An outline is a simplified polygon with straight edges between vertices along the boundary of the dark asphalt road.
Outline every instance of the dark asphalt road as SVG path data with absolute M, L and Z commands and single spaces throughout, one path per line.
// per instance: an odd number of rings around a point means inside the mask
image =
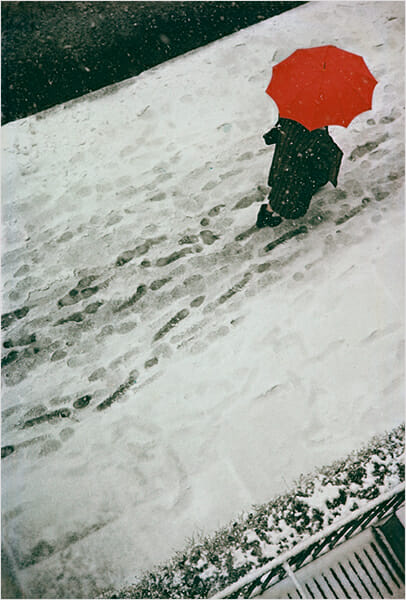
M 1 5 L 2 21 L 2 124 L 33 114 L 60 103 L 138 74 L 153 66 L 243 28 L 305 3 L 284 1 L 206 2 L 115 1 L 39 2 L 2 1 Z

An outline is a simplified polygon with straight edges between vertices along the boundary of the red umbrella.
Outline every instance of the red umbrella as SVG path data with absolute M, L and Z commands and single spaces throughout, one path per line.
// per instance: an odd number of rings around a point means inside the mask
M 278 106 L 279 116 L 297 121 L 310 130 L 329 125 L 340 125 L 346 127 L 359 114 L 372 108 L 372 95 L 377 82 L 370 72 L 361 56 L 343 50 L 331 45 L 297 50 L 273 68 L 272 77 L 266 91 L 274 100 Z

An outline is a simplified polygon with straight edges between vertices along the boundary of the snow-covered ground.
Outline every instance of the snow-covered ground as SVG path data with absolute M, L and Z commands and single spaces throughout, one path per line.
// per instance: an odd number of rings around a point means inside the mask
M 209 532 L 251 506 L 285 490 L 302 473 L 340 457 L 403 420 L 403 368 L 404 2 L 350 2 L 311 2 L 155 68 L 124 83 L 2 128 L 3 165 L 3 331 L 2 447 L 8 446 L 2 464 L 3 533 L 5 548 L 28 597 L 82 597 L 94 594 L 97 586 L 126 584 L 138 573 L 167 558 L 198 530 Z M 274 65 L 298 48 L 332 43 L 363 56 L 378 82 L 372 110 L 356 118 L 348 128 L 330 127 L 330 132 L 345 154 L 337 190 L 328 185 L 315 196 L 306 217 L 271 230 L 251 230 L 262 198 L 273 150 L 263 144 L 262 135 L 277 119 L 277 109 L 265 92 Z M 271 242 L 300 227 L 300 234 L 266 251 Z

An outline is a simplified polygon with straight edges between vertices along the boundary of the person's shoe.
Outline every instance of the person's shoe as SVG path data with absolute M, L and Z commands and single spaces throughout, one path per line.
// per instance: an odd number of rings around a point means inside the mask
M 259 228 L 268 227 L 266 226 L 272 227 L 276 227 L 281 223 L 283 219 L 278 215 L 267 210 L 267 204 L 262 204 L 259 212 L 257 216 L 256 226 Z

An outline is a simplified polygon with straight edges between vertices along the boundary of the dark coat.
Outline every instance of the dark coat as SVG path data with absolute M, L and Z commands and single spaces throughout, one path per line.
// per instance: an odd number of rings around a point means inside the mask
M 269 197 L 270 207 L 282 217 L 289 219 L 299 218 L 307 212 L 313 194 L 329 181 L 336 187 L 337 179 L 343 153 L 328 134 L 327 128 L 318 129 L 310 131 L 295 121 L 288 119 L 281 118 L 275 127 L 263 136 L 267 145 L 276 144 L 275 150 L 267 184 L 272 188 Z

